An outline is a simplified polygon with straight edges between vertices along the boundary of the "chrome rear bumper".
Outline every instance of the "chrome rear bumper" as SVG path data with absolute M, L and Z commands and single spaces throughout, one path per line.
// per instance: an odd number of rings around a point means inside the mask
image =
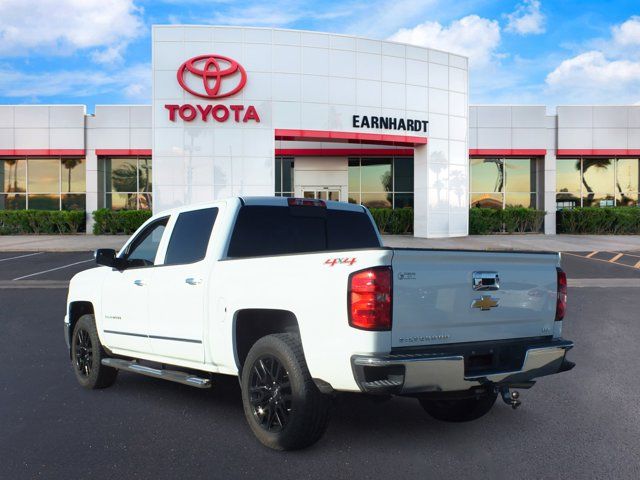
M 573 347 L 573 342 L 560 339 L 555 339 L 543 344 L 536 342 L 529 345 L 523 345 L 524 354 L 520 367 L 506 371 L 492 370 L 470 373 L 465 372 L 465 354 L 460 349 L 460 354 L 450 352 L 452 346 L 446 346 L 447 353 L 438 353 L 437 348 L 429 347 L 425 353 L 400 354 L 379 356 L 355 355 L 351 358 L 352 368 L 356 382 L 361 390 L 368 393 L 414 394 L 432 392 L 458 391 L 467 390 L 473 387 L 490 384 L 507 385 L 528 382 L 535 378 L 570 370 L 575 364 L 565 359 L 567 351 Z

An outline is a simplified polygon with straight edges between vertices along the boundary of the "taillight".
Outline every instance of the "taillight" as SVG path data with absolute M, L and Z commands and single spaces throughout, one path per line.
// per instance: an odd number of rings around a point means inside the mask
M 348 305 L 349 323 L 352 327 L 372 331 L 387 331 L 391 329 L 391 305 L 392 295 L 391 268 L 385 266 L 372 268 L 352 273 L 349 278 L 348 295 Z
M 556 311 L 555 320 L 560 321 L 564 318 L 566 310 L 567 302 L 567 279 L 566 274 L 561 268 L 557 267 L 557 294 Z

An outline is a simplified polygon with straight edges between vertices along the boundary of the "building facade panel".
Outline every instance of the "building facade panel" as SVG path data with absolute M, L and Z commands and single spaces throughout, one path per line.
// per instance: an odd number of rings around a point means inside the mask
M 145 208 L 157 211 L 173 206 L 239 195 L 291 195 L 362 203 L 370 207 L 413 208 L 416 236 L 452 236 L 468 234 L 468 207 L 532 207 L 545 210 L 545 233 L 555 234 L 555 209 L 580 207 L 637 206 L 640 201 L 640 106 L 559 106 L 555 115 L 547 115 L 545 106 L 490 105 L 468 106 L 468 59 L 445 52 L 396 43 L 330 34 L 259 28 L 162 26 L 153 28 L 153 105 L 98 105 L 90 116 L 83 105 L 0 105 L 0 208 L 60 209 Z M 410 129 L 408 121 L 427 128 Z

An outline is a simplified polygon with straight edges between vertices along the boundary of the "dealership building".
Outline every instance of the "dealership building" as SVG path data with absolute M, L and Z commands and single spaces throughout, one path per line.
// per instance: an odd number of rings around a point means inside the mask
M 555 115 L 547 115 L 545 106 L 468 105 L 468 59 L 451 53 L 392 42 L 339 35 L 279 29 L 184 26 L 154 26 L 152 36 L 152 105 L 100 105 L 89 115 L 83 105 L 0 105 L 0 209 L 82 209 L 90 213 L 98 208 L 162 210 L 176 206 L 239 195 L 271 195 L 304 197 L 360 203 L 370 207 L 414 208 L 414 234 L 425 238 L 468 235 L 468 209 L 474 206 L 499 208 L 522 206 L 546 210 L 544 233 L 554 234 L 556 209 L 584 206 L 639 205 L 640 106 L 558 106 Z

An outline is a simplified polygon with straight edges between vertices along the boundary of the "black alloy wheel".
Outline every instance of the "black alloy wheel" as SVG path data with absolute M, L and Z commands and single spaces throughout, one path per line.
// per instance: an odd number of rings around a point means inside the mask
M 89 389 L 97 389 L 109 387 L 114 383 L 117 377 L 118 370 L 102 364 L 102 359 L 107 356 L 105 351 L 101 344 L 100 339 L 95 324 L 95 320 L 93 314 L 86 314 L 79 318 L 75 324 L 71 338 L 71 347 L 70 358 L 72 367 L 76 378 L 80 385 Z
M 263 355 L 255 360 L 252 366 L 249 381 L 249 400 L 253 414 L 259 425 L 268 432 L 280 432 L 287 424 L 291 413 L 292 397 L 292 390 L 288 372 L 276 357 L 271 355 Z
M 93 366 L 93 347 L 90 335 L 85 329 L 78 329 L 74 338 L 75 346 L 75 364 L 77 369 L 80 374 L 86 377 L 90 377 Z

